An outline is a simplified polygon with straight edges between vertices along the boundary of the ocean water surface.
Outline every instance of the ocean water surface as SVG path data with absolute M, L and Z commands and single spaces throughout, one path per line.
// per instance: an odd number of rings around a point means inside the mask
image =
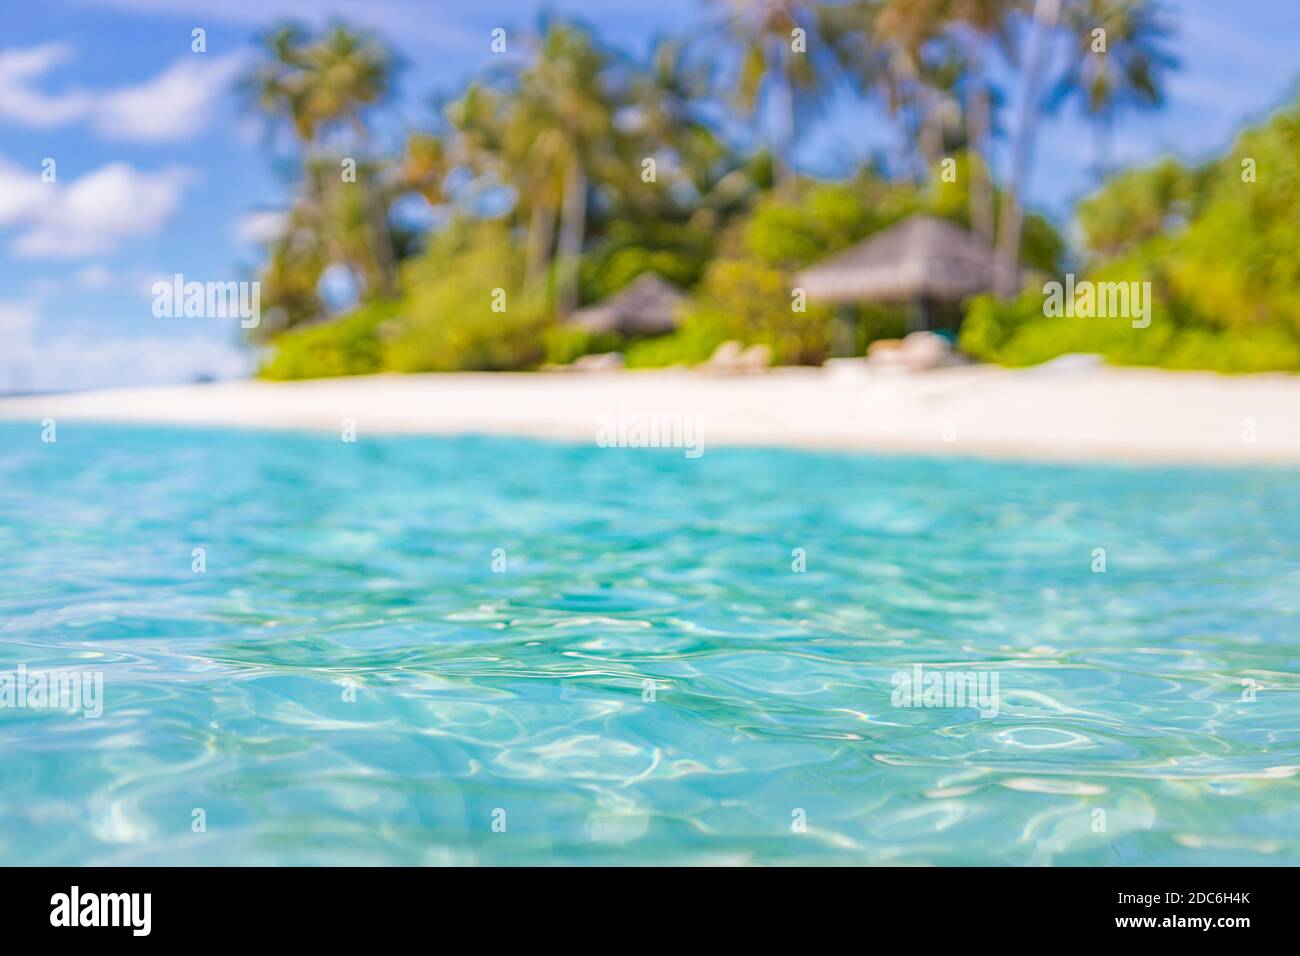
M 0 707 L 0 863 L 13 864 L 837 863 L 842 864 L 1300 864 L 1300 474 L 1294 470 L 1062 466 L 714 448 L 694 461 L 673 450 L 603 448 L 512 439 L 339 436 L 59 424 L 57 443 L 44 444 L 37 424 L 0 424 L 0 672 L 102 674 L 102 715 L 33 705 Z M 998 678 L 995 715 L 968 706 L 898 707 L 899 677 L 924 670 Z

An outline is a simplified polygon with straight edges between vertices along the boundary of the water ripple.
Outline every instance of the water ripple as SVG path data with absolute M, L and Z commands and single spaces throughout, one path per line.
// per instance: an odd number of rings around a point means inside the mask
M 0 707 L 0 863 L 400 864 L 549 863 L 1300 864 L 1300 809 L 1293 797 L 1300 766 L 1300 511 L 1294 471 L 1056 466 L 715 449 L 702 458 L 499 439 L 366 438 L 355 446 L 308 435 L 67 426 L 50 446 L 28 425 L 0 425 L 0 672 L 66 670 L 103 673 L 103 716 L 90 720 L 69 709 Z M 998 680 L 995 714 L 973 706 L 899 706 L 894 694 L 915 669 Z M 204 548 L 206 573 L 191 571 L 193 548 Z M 1092 573 L 1096 548 L 1106 549 L 1106 573 Z

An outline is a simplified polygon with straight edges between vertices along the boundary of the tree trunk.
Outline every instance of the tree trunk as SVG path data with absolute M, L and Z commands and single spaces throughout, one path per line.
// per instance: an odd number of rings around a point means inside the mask
M 571 160 L 566 173 L 564 189 L 562 216 L 558 241 L 559 281 L 557 300 L 557 312 L 562 316 L 568 315 L 578 305 L 578 291 L 580 259 L 585 231 L 587 178 L 580 160 L 576 157 Z
M 380 280 L 380 293 L 385 299 L 397 298 L 398 292 L 396 261 L 392 243 L 392 237 L 385 209 L 376 185 L 367 179 L 364 200 L 369 227 L 373 235 L 374 252 Z
M 1020 198 L 1027 190 L 1040 92 L 1052 30 L 1056 27 L 1062 0 L 1036 0 L 1034 11 L 1034 26 L 1022 89 L 1021 111 L 1013 156 L 1011 179 L 1004 193 L 1000 220 L 995 272 L 995 289 L 998 295 L 1005 298 L 1014 295 L 1018 290 L 1019 252 L 1023 220 Z
M 936 106 L 934 91 L 927 85 L 922 84 L 918 93 L 921 112 L 920 129 L 920 147 L 923 159 L 924 175 L 923 182 L 928 181 L 937 174 L 943 151 L 943 141 L 942 118 Z
M 346 268 L 358 290 L 364 283 L 363 263 L 358 262 L 343 239 L 338 224 L 338 218 L 331 207 L 333 185 L 327 188 L 327 173 L 325 167 L 308 157 L 305 167 L 305 174 L 309 181 L 308 192 L 311 197 L 310 217 L 316 240 L 323 252 L 322 257 L 326 266 L 336 263 Z
M 792 80 L 787 76 L 782 78 L 781 87 L 783 99 L 779 113 L 783 127 L 773 139 L 774 180 L 778 189 L 788 190 L 794 180 L 792 155 L 795 138 L 795 94 Z
M 903 110 L 906 140 L 905 147 L 910 165 L 912 178 L 917 186 L 924 186 L 928 172 L 922 146 L 922 133 L 923 123 L 921 111 L 913 95 Z
M 550 203 L 539 203 L 532 208 L 529 224 L 527 260 L 526 264 L 525 287 L 530 291 L 536 289 L 544 281 L 549 263 L 554 234 L 554 210 Z
M 364 179 L 359 183 L 364 191 L 362 199 L 363 209 L 372 238 L 372 251 L 377 268 L 380 287 L 378 291 L 382 297 L 390 299 L 398 297 L 398 286 L 396 260 L 386 207 L 383 203 L 378 180 L 380 167 L 377 160 L 364 174 Z M 368 134 L 360 119 L 354 119 L 351 125 L 356 139 L 357 152 L 364 156 L 369 152 L 367 148 Z
M 970 188 L 970 218 L 972 233 L 991 247 L 994 241 L 993 200 L 990 165 L 984 151 L 984 147 L 989 134 L 989 103 L 987 86 L 983 82 L 982 58 L 978 48 L 978 37 L 971 45 L 969 55 L 971 65 L 972 81 L 968 104 L 968 149 Z

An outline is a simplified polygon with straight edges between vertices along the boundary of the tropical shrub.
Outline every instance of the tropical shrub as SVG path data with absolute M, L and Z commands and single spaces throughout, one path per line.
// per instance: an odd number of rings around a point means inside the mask
M 668 281 L 682 288 L 689 288 L 698 282 L 714 253 L 716 236 L 671 222 L 663 223 L 620 220 L 611 224 L 606 234 L 582 260 L 580 284 L 583 302 L 595 302 L 618 292 L 644 272 L 655 272 Z
M 406 291 L 400 317 L 391 336 L 384 344 L 384 366 L 402 372 L 473 370 L 522 370 L 537 367 L 545 357 L 545 334 L 552 321 L 541 296 L 526 296 L 522 290 L 523 260 L 505 225 L 495 220 L 475 223 L 455 222 L 433 237 L 428 250 L 407 265 L 403 274 Z
M 686 310 L 681 329 L 669 336 L 636 345 L 629 351 L 629 364 L 641 366 L 699 362 L 708 357 L 716 346 L 725 340 L 736 340 L 745 345 L 765 344 L 771 347 L 775 364 L 818 364 L 832 353 L 833 315 L 828 307 L 809 304 L 805 312 L 794 311 L 786 276 L 777 269 L 744 259 L 717 259 L 710 266 L 702 283 Z
M 616 333 L 598 333 L 570 325 L 557 324 L 548 328 L 544 334 L 544 350 L 546 364 L 562 365 L 571 363 L 581 356 L 596 353 L 604 353 L 624 350 L 626 343 L 623 337 Z
M 1117 364 L 1239 372 L 1300 370 L 1300 187 L 1300 170 L 1292 158 L 1300 152 L 1300 106 L 1293 106 L 1243 134 L 1226 156 L 1193 170 L 1169 160 L 1118 175 L 1079 206 L 1079 222 L 1092 258 L 1082 278 L 1094 281 L 1150 282 L 1153 300 L 1151 326 L 1137 330 L 1123 320 L 1046 318 L 1040 290 L 1031 290 L 1014 302 L 1000 303 L 984 296 L 972 303 L 962 329 L 960 346 L 974 357 L 1009 365 L 1034 364 L 1068 352 L 1094 352 Z
M 287 380 L 376 373 L 384 369 L 380 329 L 393 321 L 398 307 L 394 303 L 374 302 L 333 321 L 298 327 L 281 334 L 275 339 L 273 356 L 259 369 L 261 377 L 273 380 Z

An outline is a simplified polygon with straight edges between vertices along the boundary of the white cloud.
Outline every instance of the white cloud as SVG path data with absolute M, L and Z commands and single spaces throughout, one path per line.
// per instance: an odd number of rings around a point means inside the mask
M 0 301 L 0 343 L 4 343 L 0 352 L 12 352 L 30 349 L 37 322 L 37 310 L 34 301 Z
M 34 214 L 44 200 L 48 198 L 51 185 L 42 182 L 39 173 L 23 169 L 0 158 L 0 228 L 24 221 Z
M 241 58 L 233 53 L 225 57 L 209 59 L 204 56 L 191 56 L 180 60 L 148 82 L 109 93 L 98 103 L 94 112 L 94 127 L 107 138 L 135 141 L 170 141 L 188 138 L 202 130 L 217 98 L 232 82 L 241 65 Z
M 73 91 L 55 95 L 42 94 L 29 86 L 30 82 L 40 78 L 53 68 L 68 60 L 73 51 L 66 44 L 48 43 L 36 47 L 4 50 L 0 52 L 0 116 L 24 125 L 39 128 L 51 128 L 81 119 L 88 113 L 92 98 L 81 92 Z
M 51 43 L 34 47 L 0 50 L 0 118 L 24 126 L 45 129 L 86 121 L 103 137 L 120 140 L 154 142 L 179 140 L 193 136 L 203 129 L 219 96 L 228 89 L 243 60 L 238 52 L 220 57 L 188 53 L 153 78 L 139 84 L 105 91 L 69 90 L 59 93 L 45 93 L 36 87 L 55 68 L 67 62 L 73 52 L 67 44 Z
M 74 277 L 78 286 L 93 291 L 100 291 L 112 287 L 115 277 L 113 272 L 101 264 L 96 263 L 79 270 Z
M 261 244 L 270 242 L 278 238 L 284 233 L 287 222 L 287 216 L 283 211 L 269 210 L 259 210 L 244 215 L 237 222 L 235 228 L 236 238 L 241 242 L 252 244 Z
M 54 333 L 49 316 L 41 313 L 58 299 L 58 291 L 38 288 L 38 283 L 29 283 L 25 298 L 0 300 L 0 392 L 29 392 L 191 382 L 203 379 L 223 380 L 244 377 L 253 371 L 256 355 L 236 342 L 238 325 L 206 334 L 156 319 L 143 319 L 159 333 L 105 335 L 96 323 L 60 323 L 65 327 Z M 149 307 L 141 305 L 142 317 Z
M 182 339 L 154 336 L 89 340 L 79 336 L 65 335 L 32 347 L 11 350 L 0 364 L 0 391 L 46 391 L 192 382 L 204 379 L 220 380 L 242 377 L 251 372 L 252 358 L 250 353 L 229 343 L 198 337 Z
M 41 182 L 37 172 L 28 172 L 0 158 L 0 226 L 15 225 L 24 230 L 12 244 L 14 253 L 25 258 L 72 259 L 112 251 L 124 239 L 150 235 L 163 225 L 175 209 L 183 189 L 193 176 L 188 171 L 176 168 L 145 172 L 120 162 L 108 164 L 68 184 Z
M 231 379 L 250 374 L 254 360 L 252 353 L 230 342 L 199 336 L 177 337 L 154 335 L 95 338 L 70 330 L 52 338 L 41 338 L 38 304 L 34 299 L 20 300 L 0 300 L 0 393 L 59 390 L 189 382 L 204 379 Z

